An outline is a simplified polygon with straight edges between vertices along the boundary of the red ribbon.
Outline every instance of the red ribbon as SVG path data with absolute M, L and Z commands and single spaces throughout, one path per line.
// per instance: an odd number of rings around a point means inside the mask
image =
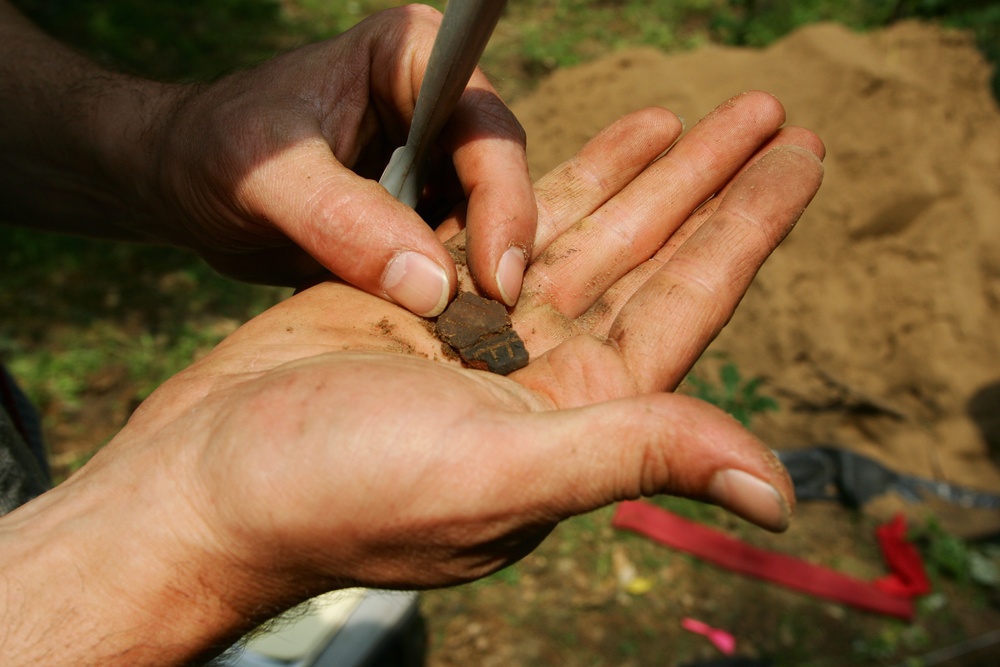
M 931 588 L 921 557 L 915 546 L 906 539 L 907 527 L 905 517 L 901 514 L 897 514 L 892 521 L 877 528 L 876 533 L 883 555 L 891 573 L 875 581 L 874 585 L 886 593 L 899 597 L 915 597 L 929 593 Z
M 628 501 L 618 504 L 613 521 L 614 527 L 639 533 L 667 546 L 681 550 L 725 568 L 779 584 L 785 587 L 867 610 L 909 620 L 914 616 L 913 597 L 929 591 L 929 584 L 917 551 L 905 539 L 905 521 L 901 515 L 878 531 L 878 536 L 887 563 L 892 570 L 892 574 L 875 582 L 862 580 L 780 553 L 757 548 L 714 529 L 688 520 L 648 503 Z

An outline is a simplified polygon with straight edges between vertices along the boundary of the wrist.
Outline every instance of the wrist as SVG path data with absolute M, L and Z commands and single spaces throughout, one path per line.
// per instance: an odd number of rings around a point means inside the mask
M 110 461 L 96 459 L 70 480 L 0 520 L 0 620 L 6 630 L 0 636 L 0 655 L 5 665 L 65 664 L 114 666 L 186 664 L 221 651 L 253 627 L 255 603 L 251 580 L 218 549 L 207 527 L 171 476 L 123 470 L 120 460 L 137 459 L 128 451 L 113 453 Z
M 175 216 L 160 215 L 170 204 L 164 200 L 159 171 L 161 147 L 169 131 L 169 121 L 175 110 L 198 86 L 161 83 L 109 72 L 100 85 L 103 91 L 90 100 L 93 110 L 90 118 L 79 126 L 78 139 L 84 153 L 95 160 L 109 190 L 117 198 L 116 223 L 129 237 L 156 242 L 164 242 L 187 247 L 191 244 L 183 232 L 170 224 Z
M 186 87 L 149 81 L 107 70 L 47 36 L 8 5 L 0 5 L 0 98 L 6 100 L 0 111 L 0 211 L 5 221 L 57 231 L 129 239 L 164 240 L 164 231 L 152 228 L 138 209 L 151 166 L 143 161 L 148 157 L 158 115 L 181 95 Z

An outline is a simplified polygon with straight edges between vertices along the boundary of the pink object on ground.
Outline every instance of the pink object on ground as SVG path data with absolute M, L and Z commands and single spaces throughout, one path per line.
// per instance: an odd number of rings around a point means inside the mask
M 736 640 L 734 636 L 727 632 L 710 626 L 701 621 L 690 618 L 684 618 L 681 623 L 683 628 L 691 632 L 705 636 L 710 641 L 725 655 L 730 656 L 735 653 L 736 645 Z

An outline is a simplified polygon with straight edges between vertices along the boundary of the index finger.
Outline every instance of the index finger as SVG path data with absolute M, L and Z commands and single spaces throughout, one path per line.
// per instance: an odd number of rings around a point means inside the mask
M 460 101 L 446 131 L 446 142 L 451 149 L 455 168 L 468 202 L 466 228 L 468 265 L 475 282 L 484 293 L 511 306 L 517 301 L 526 264 L 531 256 L 537 221 L 537 209 L 526 157 L 526 140 L 523 128 L 486 80 L 478 69 Z

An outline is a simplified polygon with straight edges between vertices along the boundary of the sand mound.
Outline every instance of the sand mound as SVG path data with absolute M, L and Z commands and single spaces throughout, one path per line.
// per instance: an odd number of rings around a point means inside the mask
M 801 223 L 763 269 L 736 316 L 712 349 L 727 352 L 745 373 L 767 376 L 770 392 L 782 398 L 781 412 L 761 419 L 755 429 L 777 448 L 834 443 L 869 454 L 902 471 L 1000 493 L 1000 112 L 987 87 L 990 70 L 967 36 L 918 23 L 906 23 L 863 36 L 831 24 L 806 27 L 765 51 L 713 47 L 671 57 L 651 49 L 627 50 L 601 61 L 556 73 L 513 107 L 527 129 L 533 171 L 539 175 L 567 157 L 600 128 L 628 111 L 651 105 L 668 107 L 692 123 L 725 99 L 748 88 L 772 91 L 786 106 L 789 123 L 813 128 L 828 145 L 826 181 Z

